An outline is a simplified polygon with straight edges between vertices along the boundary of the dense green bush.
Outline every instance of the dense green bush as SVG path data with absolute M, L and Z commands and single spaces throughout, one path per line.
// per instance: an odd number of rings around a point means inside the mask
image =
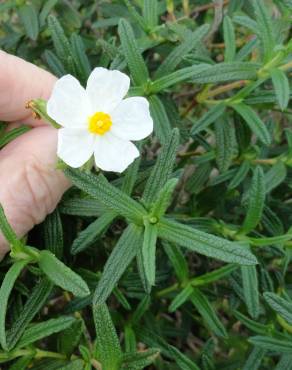
M 63 170 L 76 186 L 66 193 L 56 211 L 30 233 L 27 244 L 38 249 L 28 248 L 16 238 L 1 212 L 1 229 L 12 245 L 12 254 L 1 263 L 0 318 L 0 362 L 3 369 L 141 369 L 146 368 L 195 370 L 230 369 L 292 369 L 292 277 L 290 264 L 292 245 L 292 139 L 289 79 L 292 63 L 291 19 L 292 3 L 288 0 L 184 0 L 40 1 L 8 0 L 0 4 L 0 48 L 50 70 L 59 77 L 70 72 L 84 84 L 92 68 L 99 66 L 125 71 L 132 79 L 131 95 L 142 95 L 148 98 L 155 125 L 155 133 L 141 144 L 142 156 L 122 175 L 90 173 L 67 168 Z M 2 133 L 1 146 L 23 132 L 18 129 L 8 137 Z

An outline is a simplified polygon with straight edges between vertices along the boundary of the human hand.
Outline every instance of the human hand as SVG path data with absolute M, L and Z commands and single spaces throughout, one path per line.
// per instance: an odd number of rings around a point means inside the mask
M 33 119 L 30 112 L 25 109 L 25 104 L 32 99 L 39 98 L 48 99 L 56 79 L 53 75 L 21 59 L 6 53 L 0 50 L 0 120 L 10 122 L 9 126 L 23 124 L 32 125 L 33 129 L 14 140 L 2 149 L 0 153 L 0 200 L 10 224 L 19 236 L 23 236 L 35 225 L 43 221 L 47 214 L 53 211 L 65 190 L 69 187 L 69 183 L 61 171 L 55 169 L 56 164 L 57 130 L 47 125 L 42 121 Z M 2 234 L 0 232 L 0 261 L 9 248 Z

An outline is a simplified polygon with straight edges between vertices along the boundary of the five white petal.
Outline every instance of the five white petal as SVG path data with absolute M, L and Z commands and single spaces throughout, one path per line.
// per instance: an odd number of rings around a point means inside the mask
M 63 127 L 58 132 L 58 156 L 70 166 L 76 168 L 82 166 L 94 155 L 95 165 L 105 171 L 123 172 L 139 155 L 139 151 L 130 140 L 140 140 L 151 134 L 153 130 L 153 121 L 150 114 L 148 101 L 142 97 L 134 97 L 123 99 L 126 95 L 130 86 L 130 80 L 128 76 L 118 71 L 113 71 L 98 67 L 93 70 L 88 80 L 86 90 L 82 87 L 77 79 L 70 75 L 66 75 L 57 81 L 47 105 L 47 114 Z M 88 118 L 97 112 L 103 112 L 109 114 L 112 120 L 112 125 L 109 131 L 102 135 L 94 134 L 88 131 Z

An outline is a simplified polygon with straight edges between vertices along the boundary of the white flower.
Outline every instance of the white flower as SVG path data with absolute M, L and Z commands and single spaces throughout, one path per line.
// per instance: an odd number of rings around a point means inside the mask
M 63 127 L 58 130 L 58 156 L 68 165 L 75 168 L 82 166 L 94 155 L 96 166 L 103 170 L 108 171 L 123 172 L 139 155 L 139 151 L 131 141 L 141 140 L 151 134 L 153 130 L 153 122 L 150 115 L 148 101 L 142 97 L 132 97 L 124 99 L 129 89 L 130 81 L 128 76 L 116 70 L 108 70 L 104 68 L 95 68 L 88 79 L 86 89 L 82 87 L 77 79 L 70 75 L 66 75 L 58 80 L 55 85 L 51 96 L 47 104 L 47 114 Z

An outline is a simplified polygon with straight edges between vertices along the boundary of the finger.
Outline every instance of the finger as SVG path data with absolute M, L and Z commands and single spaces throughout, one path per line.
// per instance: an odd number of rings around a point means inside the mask
M 36 126 L 44 124 L 44 122 L 34 119 L 30 111 L 25 108 L 26 103 L 32 99 L 39 98 L 48 99 L 51 93 L 56 77 L 46 71 L 39 68 L 34 65 L 19 58 L 6 53 L 0 50 L 0 120 L 11 122 L 12 121 L 19 121 Z
M 19 237 L 23 237 L 34 225 L 43 221 L 47 214 L 51 213 L 56 206 L 65 190 L 70 186 L 69 182 L 61 171 L 55 169 L 56 163 L 57 130 L 47 126 L 43 126 L 31 130 L 15 140 L 5 147 L 0 153 L 0 201 L 3 207 L 9 222 Z M 0 234 L 0 255 L 9 249 L 2 234 Z

